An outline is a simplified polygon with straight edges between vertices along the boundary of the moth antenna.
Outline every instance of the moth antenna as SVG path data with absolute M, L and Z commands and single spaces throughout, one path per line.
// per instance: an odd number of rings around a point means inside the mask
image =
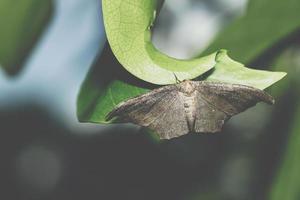
M 182 82 L 183 81 L 179 80 L 175 73 L 173 73 L 174 76 L 177 84 Z

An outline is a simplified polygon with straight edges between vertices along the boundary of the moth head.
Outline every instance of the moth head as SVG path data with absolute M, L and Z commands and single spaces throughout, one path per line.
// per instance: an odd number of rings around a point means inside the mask
M 195 90 L 195 88 L 192 81 L 188 80 L 185 80 L 177 86 L 179 86 L 179 91 L 180 91 L 186 94 L 192 94 Z

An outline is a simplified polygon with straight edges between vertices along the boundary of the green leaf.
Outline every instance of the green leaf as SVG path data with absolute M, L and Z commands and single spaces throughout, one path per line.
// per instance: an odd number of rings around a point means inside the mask
M 154 1 L 144 1 L 136 0 L 133 4 L 128 1 L 118 1 L 111 2 L 104 0 L 103 4 L 105 24 L 109 42 L 115 55 L 120 63 L 115 58 L 109 47 L 106 47 L 104 52 L 87 77 L 82 87 L 78 100 L 78 117 L 80 121 L 100 123 L 110 123 L 105 120 L 105 116 L 119 103 L 133 97 L 144 93 L 158 86 L 144 84 L 143 80 L 158 84 L 173 83 L 175 82 L 173 71 L 181 80 L 193 78 L 184 78 L 178 74 L 176 62 L 189 62 L 193 63 L 196 61 L 180 61 L 168 57 L 156 51 L 150 41 L 150 34 L 149 26 L 154 19 L 152 14 L 155 7 Z M 286 75 L 286 73 L 280 72 L 271 72 L 246 68 L 243 64 L 237 62 L 229 58 L 225 50 L 222 50 L 205 58 L 200 58 L 197 62 L 201 60 L 208 64 L 206 69 L 212 69 L 205 74 L 206 80 L 242 84 L 252 86 L 260 89 L 264 89 L 275 83 Z M 191 69 L 180 66 L 181 73 L 189 74 Z M 142 80 L 137 79 L 123 69 L 122 65 L 131 73 L 142 79 Z M 250 54 L 248 48 L 244 46 L 243 49 Z M 161 63 L 165 63 L 165 65 L 157 65 Z M 230 34 L 226 37 L 233 37 Z M 203 64 L 197 67 L 202 68 Z M 195 66 L 195 71 L 199 72 Z M 166 69 L 167 73 L 162 72 Z
M 264 52 L 272 47 L 281 40 L 289 36 L 300 28 L 300 20 L 295 20 L 300 18 L 300 5 L 299 0 L 250 0 L 246 14 L 237 20 L 220 32 L 214 41 L 204 53 L 204 54 L 215 51 L 221 48 L 227 49 L 234 58 L 244 63 L 248 63 L 253 61 L 259 57 Z
M 49 19 L 52 12 L 52 0 L 42 0 L 44 1 L 36 0 L 1 0 L 0 3 L 0 42 L 1 46 L 0 51 L 0 64 L 9 74 L 13 74 L 17 72 L 21 67 L 33 46 L 36 41 L 45 27 Z
M 284 72 L 273 72 L 261 70 L 258 70 L 247 68 L 242 64 L 231 59 L 227 54 L 227 50 L 220 50 L 216 58 L 217 63 L 211 74 L 206 79 L 210 81 L 215 81 L 240 84 L 246 85 L 258 88 L 262 90 L 270 86 L 278 81 L 283 78 L 287 74 Z
M 189 60 L 181 60 L 170 57 L 159 52 L 153 45 L 151 41 L 151 27 L 154 20 L 155 19 L 157 2 L 156 0 L 147 1 L 143 0 L 113 0 L 103 0 L 103 12 L 105 28 L 108 40 L 112 50 L 120 63 L 132 74 L 141 79 L 148 82 L 160 85 L 176 83 L 174 72 L 180 80 L 191 79 L 195 78 L 213 68 L 215 64 L 215 53 L 208 56 Z

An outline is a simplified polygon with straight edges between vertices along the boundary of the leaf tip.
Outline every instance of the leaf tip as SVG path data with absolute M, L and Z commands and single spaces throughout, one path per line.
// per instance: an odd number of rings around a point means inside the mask
M 280 77 L 279 80 L 283 78 L 287 75 L 287 72 L 278 72 L 278 77 Z

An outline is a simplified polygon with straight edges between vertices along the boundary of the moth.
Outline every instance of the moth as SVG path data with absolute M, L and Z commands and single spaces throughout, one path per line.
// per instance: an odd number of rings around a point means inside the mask
M 260 102 L 264 102 L 268 104 L 274 104 L 274 98 L 265 92 L 256 88 L 244 85 L 205 81 L 195 81 L 187 80 L 180 83 L 164 86 L 153 90 L 147 93 L 120 103 L 120 104 L 106 116 L 107 120 L 113 119 L 119 122 L 132 123 L 149 128 L 157 133 L 161 139 L 169 139 L 191 133 L 213 133 L 221 131 L 225 122 L 235 115 L 244 111 Z

